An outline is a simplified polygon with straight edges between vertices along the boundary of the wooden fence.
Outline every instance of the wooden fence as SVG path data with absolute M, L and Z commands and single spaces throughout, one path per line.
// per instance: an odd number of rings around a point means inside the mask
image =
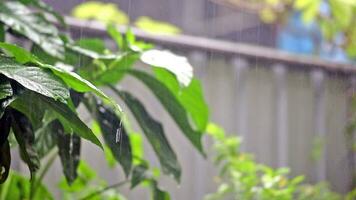
M 312 57 L 294 55 L 276 50 L 242 44 L 181 35 L 177 36 L 158 36 L 148 34 L 135 30 L 136 35 L 140 38 L 179 53 L 188 57 L 195 68 L 195 74 L 202 80 L 206 97 L 210 108 L 212 121 L 220 124 L 231 134 L 240 135 L 243 139 L 243 150 L 254 154 L 257 160 L 275 167 L 290 167 L 293 175 L 305 174 L 308 182 L 328 181 L 336 191 L 344 192 L 349 189 L 351 181 L 351 170 L 349 166 L 344 131 L 348 115 L 349 98 L 348 91 L 353 91 L 355 84 L 356 66 L 327 61 Z M 122 86 L 132 90 L 145 104 L 152 115 L 162 120 L 168 137 L 178 155 L 179 160 L 182 164 L 183 172 L 181 184 L 177 185 L 170 177 L 164 177 L 160 184 L 164 188 L 171 192 L 173 200 L 197 200 L 202 199 L 204 195 L 216 189 L 216 170 L 209 160 L 205 160 L 199 155 L 182 135 L 169 116 L 161 107 L 154 97 L 143 85 L 132 79 L 127 78 Z M 84 157 L 99 173 L 104 178 L 111 182 L 116 182 L 124 178 L 120 168 L 108 169 L 102 152 L 90 144 L 85 144 L 82 151 Z M 86 22 L 73 19 L 68 19 L 72 33 L 77 36 L 98 36 L 106 39 L 109 45 L 113 44 L 106 35 L 104 26 L 95 22 Z M 57 183 L 61 174 L 61 167 L 58 161 L 46 178 L 49 186 L 54 187 Z M 148 192 L 144 189 L 137 189 L 132 193 L 125 187 L 125 192 L 130 199 L 148 199 Z M 158 167 L 158 162 L 150 147 L 146 145 L 145 155 Z M 208 152 L 212 150 L 211 142 L 205 137 L 205 145 Z M 26 170 L 22 165 L 16 167 Z M 82 112 L 83 118 L 88 117 Z

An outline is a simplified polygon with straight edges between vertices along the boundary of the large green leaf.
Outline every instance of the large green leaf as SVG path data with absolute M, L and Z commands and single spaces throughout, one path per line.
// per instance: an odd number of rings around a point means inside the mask
M 60 79 L 54 75 L 48 70 L 37 67 L 31 66 L 25 66 L 16 62 L 12 59 L 0 56 L 0 73 L 11 79 L 15 80 L 19 83 L 24 87 L 28 89 L 36 92 L 48 97 L 64 102 L 69 98 L 69 92 L 64 84 L 61 79 Z
M 38 155 L 34 147 L 35 135 L 30 121 L 24 114 L 20 112 L 15 110 L 11 110 L 12 120 L 12 129 L 19 146 L 21 158 L 26 162 L 29 168 L 31 175 L 32 179 L 33 177 L 35 172 L 39 169 L 40 165 L 40 163 Z
M 119 111 L 121 111 L 120 106 L 95 86 L 91 83 L 83 78 L 81 76 L 74 72 L 69 71 L 63 68 L 56 66 L 45 64 L 29 52 L 22 48 L 13 44 L 3 43 L 0 42 L 0 48 L 5 49 L 8 54 L 14 57 L 16 61 L 23 64 L 28 63 L 34 63 L 40 66 L 40 67 L 49 69 L 56 75 L 62 79 L 67 85 L 73 89 L 78 92 L 93 92 L 100 97 L 106 102 L 112 106 Z
M 181 172 L 181 168 L 178 162 L 177 157 L 169 143 L 164 133 L 162 125 L 157 121 L 151 117 L 144 107 L 140 101 L 127 92 L 118 90 L 113 88 L 116 93 L 122 98 L 133 114 L 135 118 L 141 127 L 159 159 L 162 168 L 164 173 L 168 174 L 172 174 L 179 183 Z
M 14 1 L 7 1 L 0 4 L 0 21 L 15 31 L 25 36 L 41 47 L 45 51 L 49 54 L 60 58 L 64 58 L 64 46 L 63 42 L 59 36 L 56 27 L 46 20 L 44 16 L 40 13 L 32 11 L 21 3 Z
M 53 99 L 34 93 L 27 91 L 14 101 L 11 106 L 20 111 L 24 113 L 28 116 L 31 116 L 32 112 L 29 111 L 34 110 L 39 113 L 44 113 L 44 111 L 47 111 L 54 115 L 61 122 L 64 127 L 65 131 L 69 133 L 75 133 L 81 137 L 88 140 L 94 144 L 95 144 L 102 148 L 101 143 L 91 130 L 86 126 L 72 109 L 65 104 L 53 100 Z M 31 110 L 27 109 L 28 107 L 31 107 Z M 33 116 L 34 119 L 38 117 Z
M 184 107 L 188 113 L 190 115 L 198 130 L 202 132 L 205 131 L 207 125 L 209 120 L 209 112 L 207 104 L 204 99 L 202 88 L 201 84 L 200 84 L 199 80 L 193 78 L 188 86 L 182 87 L 172 73 L 164 69 L 157 68 L 154 70 L 157 79 L 167 86 L 170 90 Z
M 58 122 L 60 121 L 55 121 L 54 120 L 53 125 L 56 136 L 58 149 L 60 151 L 58 152 L 62 164 L 63 172 L 69 184 L 73 183 L 73 181 L 77 178 L 78 174 L 77 173 L 77 169 L 79 165 L 80 158 L 80 154 L 81 138 L 74 134 L 65 134 L 63 126 Z
M 7 43 L 3 42 L 0 42 L 0 48 L 6 52 L 7 54 L 8 55 L 13 56 L 16 61 L 22 64 L 28 63 L 31 62 L 36 63 L 38 62 L 37 58 L 30 53 L 26 50 L 25 49 L 14 44 Z
M 131 171 L 132 163 L 132 152 L 129 137 L 125 128 L 122 124 L 121 119 L 112 111 L 106 106 L 99 102 L 97 102 L 96 107 L 96 117 L 101 129 L 103 137 L 106 143 L 109 147 L 114 157 L 122 166 L 127 177 Z
M 174 74 L 179 82 L 181 84 L 184 86 L 188 86 L 190 83 L 193 77 L 193 69 L 186 57 L 176 55 L 171 52 L 166 50 L 161 50 L 154 49 L 143 52 L 141 56 L 141 61 L 154 67 L 164 68 Z
M 141 81 L 149 88 L 162 104 L 175 121 L 181 130 L 193 145 L 203 154 L 203 149 L 201 141 L 202 133 L 193 129 L 189 121 L 187 112 L 180 102 L 170 90 L 170 89 L 161 82 L 156 79 L 147 73 L 135 70 L 130 70 L 127 72 Z
M 3 99 L 9 97 L 13 95 L 13 91 L 9 80 L 6 78 L 0 75 L 0 99 Z

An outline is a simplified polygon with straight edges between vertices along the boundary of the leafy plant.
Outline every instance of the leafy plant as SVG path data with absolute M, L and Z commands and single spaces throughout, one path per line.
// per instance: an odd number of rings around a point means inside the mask
M 269 199 L 292 200 L 321 200 L 325 199 L 332 200 L 339 200 L 344 199 L 349 200 L 354 199 L 356 190 L 352 191 L 343 198 L 342 195 L 336 193 L 330 190 L 327 184 L 321 183 L 314 185 L 303 184 L 303 176 L 298 176 L 293 178 L 289 178 L 289 168 L 284 168 L 274 169 L 268 166 L 256 162 L 250 154 L 240 152 L 239 148 L 241 141 L 238 137 L 226 136 L 224 130 L 215 124 L 209 124 L 207 128 L 207 133 L 213 138 L 215 152 L 216 150 L 215 161 L 216 165 L 220 167 L 219 180 L 219 187 L 215 193 L 207 195 L 205 199 L 208 200 L 229 199 L 248 200 L 265 200 Z
M 289 0 L 248 0 L 250 1 L 242 0 L 216 0 L 233 5 L 237 7 L 242 7 L 251 11 L 257 12 L 261 17 L 262 20 L 268 23 L 275 23 L 284 24 L 291 14 L 296 12 L 300 13 L 303 20 L 308 24 L 313 23 L 319 27 L 324 39 L 334 46 L 344 49 L 348 56 L 353 59 L 356 57 L 356 1 L 354 0 L 331 0 L 327 1 L 321 0 L 297 0 L 293 1 Z
M 201 139 L 208 121 L 208 109 L 203 97 L 199 81 L 193 78 L 192 68 L 185 58 L 166 51 L 152 49 L 153 45 L 136 40 L 131 31 L 121 34 L 112 23 L 108 25 L 108 33 L 117 44 L 118 51 L 108 50 L 101 39 L 85 38 L 75 41 L 65 32 L 59 31 L 45 16 L 50 15 L 65 26 L 63 18 L 40 0 L 19 0 L 17 1 L 3 1 L 0 5 L 0 47 L 1 51 L 0 58 L 0 126 L 2 133 L 0 137 L 0 164 L 1 174 L 0 179 L 2 184 L 10 176 L 10 182 L 0 187 L 2 191 L 16 183 L 24 184 L 24 192 L 28 192 L 12 198 L 44 199 L 44 196 L 36 196 L 42 187 L 41 181 L 51 163 L 41 168 L 40 164 L 48 153 L 58 149 L 53 155 L 59 155 L 63 168 L 63 173 L 68 184 L 74 186 L 80 179 L 80 153 L 81 139 L 85 139 L 102 148 L 107 156 L 116 160 L 122 167 L 127 179 L 133 188 L 143 182 L 150 186 L 153 200 L 169 199 L 169 194 L 160 189 L 155 176 L 143 155 L 141 139 L 141 135 L 134 132 L 130 126 L 130 120 L 136 120 L 140 126 L 144 135 L 155 151 L 164 173 L 172 176 L 179 182 L 181 174 L 181 168 L 176 155 L 167 138 L 162 124 L 151 116 L 142 103 L 130 92 L 116 87 L 126 76 L 130 76 L 145 84 L 171 116 L 188 140 L 204 155 Z M 15 141 L 11 146 L 18 146 L 22 159 L 28 166 L 31 173 L 31 183 L 26 183 L 25 179 L 14 172 L 10 172 L 10 144 L 9 139 L 13 133 Z M 134 119 L 128 119 L 117 103 L 101 91 L 98 87 L 106 87 L 123 100 L 134 116 Z M 92 116 L 93 129 L 88 127 L 77 114 L 77 108 L 82 103 Z M 30 51 L 6 41 L 10 35 L 22 42 L 27 41 L 31 43 Z M 151 67 L 146 69 L 135 68 L 134 64 L 140 60 Z M 148 73 L 150 68 L 154 73 Z
M 130 22 L 129 16 L 116 5 L 118 4 L 108 3 L 104 3 L 96 1 L 89 1 L 82 3 L 75 7 L 71 14 L 77 18 L 89 20 L 96 20 L 105 23 L 114 23 L 118 25 L 128 25 Z M 172 24 L 165 22 L 156 20 L 146 16 L 139 16 L 131 25 L 136 27 L 147 32 L 155 34 L 164 34 L 173 35 L 181 33 L 181 30 L 176 26 Z

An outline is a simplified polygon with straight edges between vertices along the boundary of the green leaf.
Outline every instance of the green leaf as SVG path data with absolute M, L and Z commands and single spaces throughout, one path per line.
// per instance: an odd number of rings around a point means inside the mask
M 45 64 L 29 52 L 21 47 L 12 44 L 4 43 L 0 43 L 0 48 L 4 49 L 12 56 L 17 60 L 15 61 L 22 63 L 22 64 L 31 62 L 36 64 L 43 68 L 49 69 L 56 75 L 62 79 L 67 85 L 73 89 L 78 92 L 93 92 L 120 112 L 121 112 L 120 106 L 111 99 L 95 86 L 91 83 L 83 78 L 79 75 L 74 72 L 69 71 L 63 68 L 56 66 Z
M 74 90 L 78 92 L 92 92 L 94 93 L 101 98 L 105 103 L 109 104 L 113 107 L 119 112 L 123 111 L 122 110 L 120 106 L 113 100 L 105 94 L 99 89 L 91 83 L 74 72 L 67 71 L 61 68 L 45 64 L 41 66 L 52 70 L 54 74 L 61 78 L 66 84 Z
M 46 112 L 43 118 L 42 123 L 42 127 L 38 128 L 35 132 L 35 147 L 38 154 L 41 159 L 45 156 L 55 147 L 56 143 L 55 134 L 58 130 L 55 126 L 55 115 L 51 115 L 50 112 Z
M 181 31 L 180 29 L 172 24 L 166 22 L 155 20 L 149 17 L 145 16 L 141 16 L 135 21 L 135 25 L 139 28 L 147 32 L 155 34 L 174 35 L 176 35 L 180 33 Z
M 338 25 L 341 29 L 346 28 L 349 26 L 353 16 L 353 7 L 345 3 L 344 0 L 330 0 L 329 2 L 331 10 L 332 15 L 334 19 L 333 21 Z
M 42 113 L 46 110 L 57 117 L 64 127 L 65 131 L 69 133 L 75 133 L 81 137 L 88 140 L 94 144 L 95 144 L 102 148 L 101 143 L 91 130 L 86 126 L 72 109 L 65 104 L 53 100 L 53 99 L 34 93 L 26 92 L 23 94 L 10 105 L 16 109 L 20 109 L 25 107 L 31 107 L 32 110 L 36 110 L 36 112 Z M 31 114 L 27 113 L 25 114 L 28 116 Z
M 0 184 L 4 183 L 8 177 L 10 169 L 11 160 L 10 147 L 8 140 L 6 138 L 5 142 L 1 143 L 0 146 L 0 180 Z M 1 130 L 3 130 L 2 128 Z M 0 192 L 1 194 L 1 190 Z
M 12 122 L 10 114 L 9 116 L 9 111 L 6 111 L 4 115 L 0 118 L 0 128 L 1 132 L 0 137 L 0 146 L 4 144 L 7 141 L 9 133 L 10 133 L 11 124 Z
M 107 29 L 108 34 L 109 34 L 114 41 L 115 41 L 118 48 L 119 49 L 126 50 L 128 45 L 123 43 L 125 42 L 123 37 L 121 33 L 117 30 L 117 26 L 115 24 L 111 23 L 112 24 L 108 24 Z
M 114 23 L 123 25 L 128 23 L 129 19 L 127 15 L 116 6 L 118 5 L 111 3 L 104 3 L 96 1 L 91 1 L 80 4 L 73 9 L 72 14 L 75 17 L 83 19 L 94 19 L 100 21 L 104 23 Z
M 62 81 L 48 70 L 37 67 L 31 66 L 25 66 L 20 64 L 9 58 L 3 57 L 0 56 L 0 73 L 11 79 L 15 80 L 23 86 L 28 89 L 36 92 L 59 101 L 64 102 L 69 98 L 69 92 Z
M 94 78 L 95 84 L 97 85 L 114 84 L 121 80 L 125 74 L 126 70 L 130 69 L 134 63 L 138 60 L 139 56 L 139 54 L 135 52 L 129 52 L 120 56 L 110 63 L 106 70 L 101 73 L 97 74 Z
M 177 157 L 169 143 L 164 133 L 162 125 L 157 121 L 151 117 L 144 107 L 140 101 L 127 92 L 114 89 L 115 93 L 116 93 L 122 98 L 133 114 L 138 123 L 141 127 L 159 159 L 162 168 L 164 173 L 168 174 L 172 174 L 179 183 L 180 180 L 181 168 L 178 162 Z
M 135 70 L 129 70 L 128 73 L 135 77 L 144 83 L 153 93 L 158 99 L 175 121 L 181 130 L 189 140 L 200 152 L 204 154 L 202 145 L 201 141 L 202 133 L 193 129 L 189 122 L 188 115 L 187 111 L 185 109 L 175 96 L 172 93 L 167 86 L 150 75 L 146 73 Z
M 10 199 L 15 200 L 26 199 L 30 199 L 30 193 L 31 183 L 28 179 L 28 178 L 13 171 L 9 174 L 9 179 L 4 184 L 0 186 L 0 199 L 5 200 Z M 39 200 L 51 200 L 55 199 L 53 197 L 46 187 L 41 183 L 40 182 L 37 186 L 36 191 L 32 198 L 32 199 Z
M 103 135 L 104 139 L 106 143 L 109 147 L 116 160 L 121 164 L 127 177 L 131 171 L 132 163 L 132 152 L 129 137 L 125 128 L 122 124 L 121 119 L 112 111 L 107 107 L 98 101 L 96 104 L 96 117 Z
M 70 186 L 68 183 L 65 179 L 62 179 L 59 184 L 59 188 L 64 191 L 72 193 L 75 192 L 79 192 L 85 190 L 89 183 L 94 180 L 94 179 L 97 175 L 95 171 L 83 160 L 81 160 L 78 167 L 77 171 L 78 175 L 78 177 Z
M 136 186 L 146 179 L 147 179 L 146 173 L 148 169 L 148 167 L 147 163 L 141 163 L 133 168 L 133 170 L 131 180 L 131 189 L 135 188 Z
M 0 42 L 6 41 L 5 40 L 5 30 L 4 25 L 0 23 Z
M 80 40 L 75 43 L 82 48 L 90 50 L 95 52 L 99 54 L 103 54 L 104 53 L 106 49 L 104 41 L 102 39 L 92 38 L 80 38 Z
M 15 31 L 23 35 L 31 40 L 38 45 L 45 51 L 49 54 L 56 57 L 60 58 L 64 58 L 64 46 L 63 42 L 59 36 L 56 27 L 46 20 L 44 16 L 40 13 L 32 11 L 22 4 L 18 2 L 12 1 L 7 1 L 0 4 L 0 21 Z
M 9 80 L 2 76 L 0 76 L 0 99 L 3 99 L 9 97 L 13 95 L 13 91 Z
M 158 187 L 158 185 L 157 181 L 153 180 L 152 179 L 150 186 L 151 184 L 152 196 L 152 200 L 170 200 L 170 196 L 169 193 L 166 192 L 162 190 Z
M 34 147 L 35 135 L 30 121 L 24 114 L 20 112 L 15 110 L 11 110 L 12 122 L 12 129 L 19 146 L 20 150 L 20 154 L 22 158 L 27 164 L 31 174 L 31 178 L 35 177 L 34 176 L 34 173 L 39 169 L 40 165 L 40 163 L 38 155 Z
M 175 75 L 180 84 L 184 86 L 188 86 L 190 83 L 193 77 L 193 69 L 186 57 L 176 55 L 169 51 L 165 50 L 160 50 L 152 49 L 154 50 L 149 50 L 142 53 L 141 57 L 141 61 L 151 66 L 163 68 L 169 71 Z
M 42 1 L 40 0 L 21 0 L 24 1 L 30 1 L 31 4 L 37 8 L 41 9 L 41 10 L 46 12 L 47 13 L 52 15 L 57 21 L 61 23 L 62 26 L 66 26 L 66 24 L 63 16 L 55 11 L 54 10 L 53 8 Z
M 0 42 L 0 48 L 4 50 L 7 54 L 15 58 L 16 61 L 22 64 L 24 64 L 30 62 L 36 63 L 38 62 L 37 58 L 30 53 L 26 50 L 25 49 L 14 44 L 4 43 L 5 42 Z
M 186 87 L 181 87 L 176 79 L 173 74 L 166 70 L 157 68 L 154 71 L 157 79 L 167 86 L 183 106 L 186 110 L 192 119 L 196 126 L 199 131 L 204 132 L 208 123 L 209 119 L 209 111 L 208 106 L 204 98 L 201 84 L 198 80 L 193 78 L 189 85 Z
M 78 165 L 79 167 L 80 156 L 81 138 L 74 134 L 65 134 L 63 126 L 58 122 L 60 121 L 54 121 L 55 132 L 56 136 L 58 149 L 60 151 L 58 152 L 62 164 L 63 172 L 69 184 L 73 183 L 74 181 L 77 177 L 78 176 L 77 171 Z

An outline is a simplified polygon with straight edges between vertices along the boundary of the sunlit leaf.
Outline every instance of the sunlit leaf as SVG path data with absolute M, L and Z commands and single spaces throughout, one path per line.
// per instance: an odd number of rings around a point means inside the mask
M 75 7 L 72 12 L 72 15 L 78 18 L 85 19 L 93 19 L 106 23 L 111 23 L 113 22 L 119 24 L 127 24 L 129 20 L 127 15 L 116 6 L 118 5 L 111 3 L 103 3 L 96 1 L 90 1 L 81 4 Z
M 166 22 L 155 20 L 149 17 L 145 16 L 141 16 L 135 21 L 135 25 L 139 28 L 147 32 L 155 34 L 175 35 L 181 33 L 181 30 L 176 26 L 172 24 Z
M 141 60 L 145 63 L 152 66 L 157 67 L 163 68 L 169 71 L 175 75 L 180 84 L 184 86 L 188 86 L 190 83 L 193 77 L 193 69 L 186 57 L 180 56 L 178 56 L 170 52 L 165 50 L 163 50 L 165 51 L 153 49 L 155 50 L 150 50 L 143 52 L 141 56 Z

